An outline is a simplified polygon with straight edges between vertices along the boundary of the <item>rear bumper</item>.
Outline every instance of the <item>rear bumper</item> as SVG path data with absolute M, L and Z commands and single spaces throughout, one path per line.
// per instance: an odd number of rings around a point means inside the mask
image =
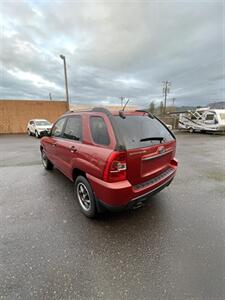
M 130 201 L 125 205 L 117 206 L 113 206 L 101 201 L 102 200 L 97 199 L 98 205 L 105 207 L 108 210 L 114 212 L 118 212 L 120 211 L 137 207 L 141 204 L 142 204 L 148 201 L 150 197 L 156 194 L 162 190 L 166 187 L 169 186 L 172 181 L 174 177 L 173 176 L 170 180 L 158 187 L 153 190 L 150 191 L 145 194 L 133 199 Z
M 91 175 L 87 174 L 87 177 L 90 183 L 95 194 L 97 200 L 104 206 L 112 210 L 117 210 L 122 208 L 131 207 L 140 202 L 146 200 L 145 198 L 156 193 L 160 191 L 170 184 L 174 177 L 176 172 L 177 166 L 177 162 L 178 161 L 174 160 L 174 164 L 170 166 L 172 170 L 169 175 L 159 179 L 158 181 L 150 182 L 149 186 L 144 185 L 138 189 L 131 185 L 128 180 L 123 181 L 114 183 L 109 183 L 95 177 Z

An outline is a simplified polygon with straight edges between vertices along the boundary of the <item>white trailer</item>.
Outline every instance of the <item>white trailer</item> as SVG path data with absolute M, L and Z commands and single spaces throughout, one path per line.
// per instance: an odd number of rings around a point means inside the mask
M 205 108 L 201 108 L 194 111 L 177 112 L 176 114 L 179 114 L 179 119 L 178 128 L 182 130 L 187 130 L 190 132 L 196 132 L 194 131 L 203 132 L 225 132 L 225 109 L 215 109 Z

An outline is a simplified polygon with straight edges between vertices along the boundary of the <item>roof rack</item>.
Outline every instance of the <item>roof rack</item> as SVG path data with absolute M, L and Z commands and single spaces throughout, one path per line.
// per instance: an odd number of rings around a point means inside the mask
M 101 112 L 106 114 L 107 115 L 113 116 L 112 115 L 112 113 L 107 109 L 103 107 L 95 107 L 90 111 L 97 112 Z
M 100 112 L 104 113 L 108 115 L 112 115 L 112 113 L 107 109 L 103 107 L 95 107 L 93 108 L 85 109 L 81 110 L 83 109 L 75 110 L 69 110 L 64 113 L 65 114 L 73 113 L 74 111 L 74 113 L 85 112 Z
M 153 114 L 146 110 L 135 110 L 135 112 L 142 112 L 148 114 L 149 117 L 153 119 L 155 116 Z

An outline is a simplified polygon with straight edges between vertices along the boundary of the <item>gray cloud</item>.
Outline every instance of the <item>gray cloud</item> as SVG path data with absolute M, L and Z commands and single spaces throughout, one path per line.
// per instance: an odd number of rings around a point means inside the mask
M 64 98 L 64 81 L 62 63 L 59 57 L 60 52 L 67 57 L 70 95 L 72 103 L 108 103 L 115 104 L 119 103 L 118 97 L 122 95 L 131 98 L 134 104 L 141 106 L 147 105 L 152 100 L 159 102 L 162 98 L 162 80 L 168 80 L 172 82 L 170 98 L 175 97 L 178 105 L 203 105 L 216 99 L 224 100 L 224 66 L 225 62 L 224 47 L 224 6 L 223 1 L 172 1 L 142 1 L 138 2 L 114 1 L 105 3 L 97 1 L 89 2 L 60 2 L 46 1 L 38 3 L 32 1 L 6 2 L 1 2 L 0 7 L 1 42 L 0 47 L 0 98 L 47 98 L 50 91 L 55 99 L 60 99 Z

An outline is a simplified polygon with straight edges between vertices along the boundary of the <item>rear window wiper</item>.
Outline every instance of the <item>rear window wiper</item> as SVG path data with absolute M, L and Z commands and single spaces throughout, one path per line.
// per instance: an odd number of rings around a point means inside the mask
M 151 141 L 160 141 L 160 143 L 166 139 L 162 137 L 147 137 L 149 138 L 144 138 L 140 139 L 140 142 Z

